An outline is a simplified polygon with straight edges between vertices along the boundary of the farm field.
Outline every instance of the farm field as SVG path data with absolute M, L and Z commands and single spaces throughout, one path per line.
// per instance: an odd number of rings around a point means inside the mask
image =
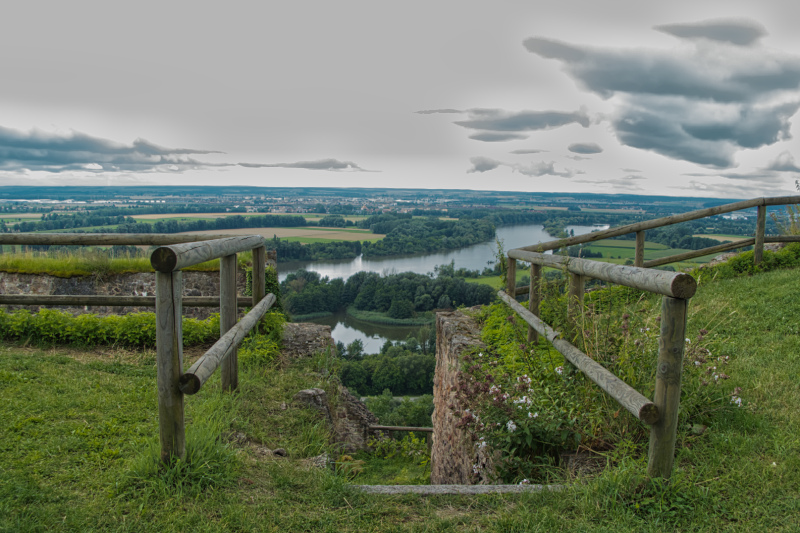
M 695 234 L 694 237 L 700 237 L 712 239 L 717 240 L 721 242 L 726 241 L 735 241 L 745 239 L 753 236 L 751 235 L 741 235 L 719 234 Z

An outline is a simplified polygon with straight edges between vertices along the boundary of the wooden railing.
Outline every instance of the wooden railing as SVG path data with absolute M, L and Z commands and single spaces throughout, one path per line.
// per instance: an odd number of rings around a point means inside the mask
M 754 245 L 754 263 L 762 262 L 764 242 L 800 242 L 800 237 L 787 235 L 765 238 L 766 206 L 800 204 L 800 196 L 773 198 L 759 198 L 676 215 L 510 250 L 508 254 L 507 288 L 497 294 L 529 324 L 528 341 L 536 342 L 541 334 L 570 362 L 642 422 L 651 427 L 648 460 L 648 476 L 669 478 L 673 469 L 688 303 L 696 290 L 696 281 L 688 274 L 648 269 L 651 267 L 733 249 Z M 542 268 L 546 266 L 563 269 L 569 273 L 568 328 L 578 331 L 578 317 L 582 314 L 585 279 L 590 277 L 647 291 L 662 295 L 661 326 L 654 398 L 650 401 L 578 349 L 538 317 L 541 292 Z M 754 237 L 699 250 L 644 262 L 645 230 L 745 209 L 758 207 Z M 545 251 L 636 232 L 635 266 L 625 266 L 569 257 L 546 255 Z M 516 260 L 531 263 L 530 286 L 516 287 Z M 526 293 L 529 297 L 527 309 L 516 301 L 516 295 Z
M 766 206 L 775 206 L 800 204 L 800 196 L 785 196 L 787 197 L 758 198 L 689 212 L 617 227 L 591 233 L 522 247 L 518 250 L 542 252 L 619 236 L 632 233 L 636 233 L 636 242 L 634 266 L 653 267 L 753 245 L 754 249 L 754 260 L 757 265 L 762 260 L 764 244 L 778 242 L 800 242 L 800 236 L 787 235 L 772 237 L 765 237 L 766 217 Z M 712 216 L 753 208 L 757 206 L 757 217 L 754 237 L 693 251 L 648 261 L 644 261 L 644 248 L 647 230 Z
M 167 461 L 173 456 L 185 458 L 185 427 L 183 403 L 183 394 L 196 394 L 217 368 L 222 367 L 222 390 L 235 390 L 238 386 L 238 368 L 237 347 L 246 334 L 251 331 L 276 300 L 273 294 L 265 295 L 265 273 L 266 251 L 263 237 L 259 235 L 243 236 L 136 234 L 0 234 L 0 244 L 27 245 L 160 245 L 151 255 L 151 264 L 156 272 L 156 297 L 125 296 L 53 295 L 0 295 L 0 304 L 35 305 L 156 306 L 157 381 L 161 459 Z M 184 305 L 220 307 L 220 338 L 187 372 L 183 371 L 182 311 Z M 220 258 L 220 297 L 182 297 L 182 268 Z M 236 288 L 236 253 L 253 250 L 252 298 L 238 298 Z M 252 310 L 237 323 L 237 306 L 251 306 Z

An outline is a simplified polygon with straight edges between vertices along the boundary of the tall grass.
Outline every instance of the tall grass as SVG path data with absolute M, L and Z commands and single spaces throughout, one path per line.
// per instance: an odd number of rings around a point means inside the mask
M 31 274 L 44 274 L 64 278 L 87 276 L 103 277 L 107 275 L 132 273 L 153 272 L 149 254 L 134 254 L 128 253 L 116 254 L 100 249 L 81 249 L 76 251 L 64 251 L 48 252 L 30 251 L 0 254 L 0 272 Z M 219 259 L 184 268 L 184 270 L 195 271 L 219 271 Z M 240 267 L 245 268 L 252 263 L 252 251 L 237 254 L 237 260 Z

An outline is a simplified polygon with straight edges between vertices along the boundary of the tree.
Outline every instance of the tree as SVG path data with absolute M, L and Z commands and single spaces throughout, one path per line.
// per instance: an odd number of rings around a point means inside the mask
M 347 345 L 347 359 L 359 359 L 363 356 L 363 352 L 364 348 L 363 343 L 360 339 L 356 339 Z
M 414 304 L 410 300 L 404 299 L 394 299 L 392 302 L 388 312 L 389 317 L 397 319 L 404 319 L 413 317 L 414 311 Z
M 450 309 L 452 306 L 450 298 L 447 294 L 443 294 L 439 299 L 437 305 L 438 309 Z

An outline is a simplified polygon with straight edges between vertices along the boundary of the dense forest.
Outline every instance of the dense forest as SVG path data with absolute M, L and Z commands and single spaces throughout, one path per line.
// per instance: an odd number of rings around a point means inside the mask
M 433 252 L 460 248 L 492 239 L 496 230 L 490 221 L 483 219 L 474 219 L 442 220 L 436 217 L 412 218 L 410 214 L 385 214 L 370 217 L 358 223 L 358 227 L 369 228 L 373 233 L 386 235 L 381 241 L 363 243 L 362 248 L 364 257 Z
M 437 268 L 435 273 L 429 275 L 417 274 L 409 272 L 384 276 L 371 272 L 359 272 L 349 278 L 346 282 L 339 278 L 331 280 L 316 273 L 302 270 L 289 274 L 280 286 L 285 309 L 292 315 L 305 315 L 323 312 L 333 312 L 354 304 L 356 309 L 384 313 L 395 319 L 412 318 L 418 313 L 464 305 L 468 306 L 488 304 L 493 298 L 495 291 L 488 285 L 469 283 L 456 275 L 451 264 Z
M 387 341 L 383 346 L 379 354 L 363 354 L 357 341 L 346 347 L 337 344 L 337 351 L 344 360 L 341 367 L 340 376 L 343 384 L 360 395 L 375 396 L 389 390 L 393 396 L 432 394 L 435 367 L 435 331 L 430 325 L 420 329 L 417 337 L 408 337 L 405 342 L 394 343 Z

